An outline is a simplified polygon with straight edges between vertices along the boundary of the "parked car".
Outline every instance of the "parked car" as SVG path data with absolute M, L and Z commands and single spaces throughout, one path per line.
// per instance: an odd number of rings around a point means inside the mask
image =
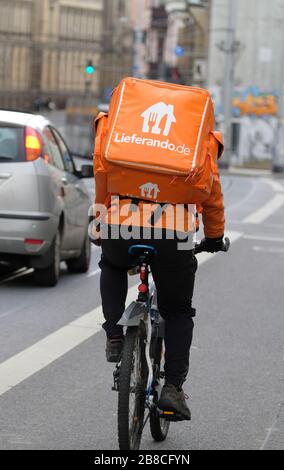
M 92 165 L 83 165 L 80 171 L 76 169 L 72 156 L 64 140 L 56 128 L 43 116 L 0 110 L 0 266 L 23 267 L 34 267 L 34 276 L 37 283 L 43 286 L 55 286 L 58 280 L 60 269 L 60 261 L 64 260 L 70 272 L 86 272 L 89 266 L 91 252 L 88 234 L 88 211 L 90 204 L 88 192 L 82 179 L 92 176 Z

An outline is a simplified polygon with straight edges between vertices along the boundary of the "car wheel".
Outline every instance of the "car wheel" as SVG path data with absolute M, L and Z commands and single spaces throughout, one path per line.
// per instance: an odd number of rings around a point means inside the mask
M 91 246 L 90 241 L 88 235 L 87 235 L 84 242 L 80 255 L 78 258 L 70 259 L 66 261 L 67 267 L 69 272 L 74 273 L 85 273 L 88 271 L 90 263 L 91 255 Z
M 52 262 L 47 268 L 41 269 L 35 269 L 34 274 L 35 282 L 39 285 L 45 287 L 54 287 L 57 283 L 59 279 L 60 271 L 60 248 L 61 242 L 60 230 L 58 229 L 54 240 L 52 246 Z

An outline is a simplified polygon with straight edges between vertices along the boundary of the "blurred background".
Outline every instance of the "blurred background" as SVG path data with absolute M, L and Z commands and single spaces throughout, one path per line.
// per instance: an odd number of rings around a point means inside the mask
M 245 166 L 283 171 L 284 163 L 283 122 L 284 46 L 284 0 L 70 0 L 0 0 L 0 108 L 48 113 L 49 117 L 66 137 L 73 153 L 91 156 L 93 139 L 92 130 L 92 120 L 99 110 L 106 110 L 113 87 L 126 75 L 207 87 L 211 90 L 215 104 L 217 125 L 225 134 L 227 149 L 222 166 Z

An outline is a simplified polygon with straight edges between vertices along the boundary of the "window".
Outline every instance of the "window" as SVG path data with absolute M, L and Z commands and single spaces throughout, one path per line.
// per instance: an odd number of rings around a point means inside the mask
M 0 162 L 11 161 L 25 161 L 24 133 L 24 128 L 20 127 L 14 127 L 0 124 Z
M 49 156 L 49 163 L 53 165 L 59 169 L 59 170 L 64 171 L 64 165 L 60 150 L 60 149 L 52 132 L 50 128 L 46 127 L 43 132 L 43 136 L 46 144 L 47 146 L 47 152 Z
M 55 137 L 61 152 L 61 153 L 64 163 L 65 168 L 71 173 L 75 172 L 74 171 L 74 167 L 71 155 L 69 150 L 61 135 L 59 133 L 55 128 L 52 128 L 52 131 Z

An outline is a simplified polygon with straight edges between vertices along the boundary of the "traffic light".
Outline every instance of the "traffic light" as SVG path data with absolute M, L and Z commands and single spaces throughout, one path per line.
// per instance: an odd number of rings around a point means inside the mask
M 88 75 L 92 75 L 95 71 L 95 70 L 92 60 L 88 60 L 86 65 L 85 70 Z

